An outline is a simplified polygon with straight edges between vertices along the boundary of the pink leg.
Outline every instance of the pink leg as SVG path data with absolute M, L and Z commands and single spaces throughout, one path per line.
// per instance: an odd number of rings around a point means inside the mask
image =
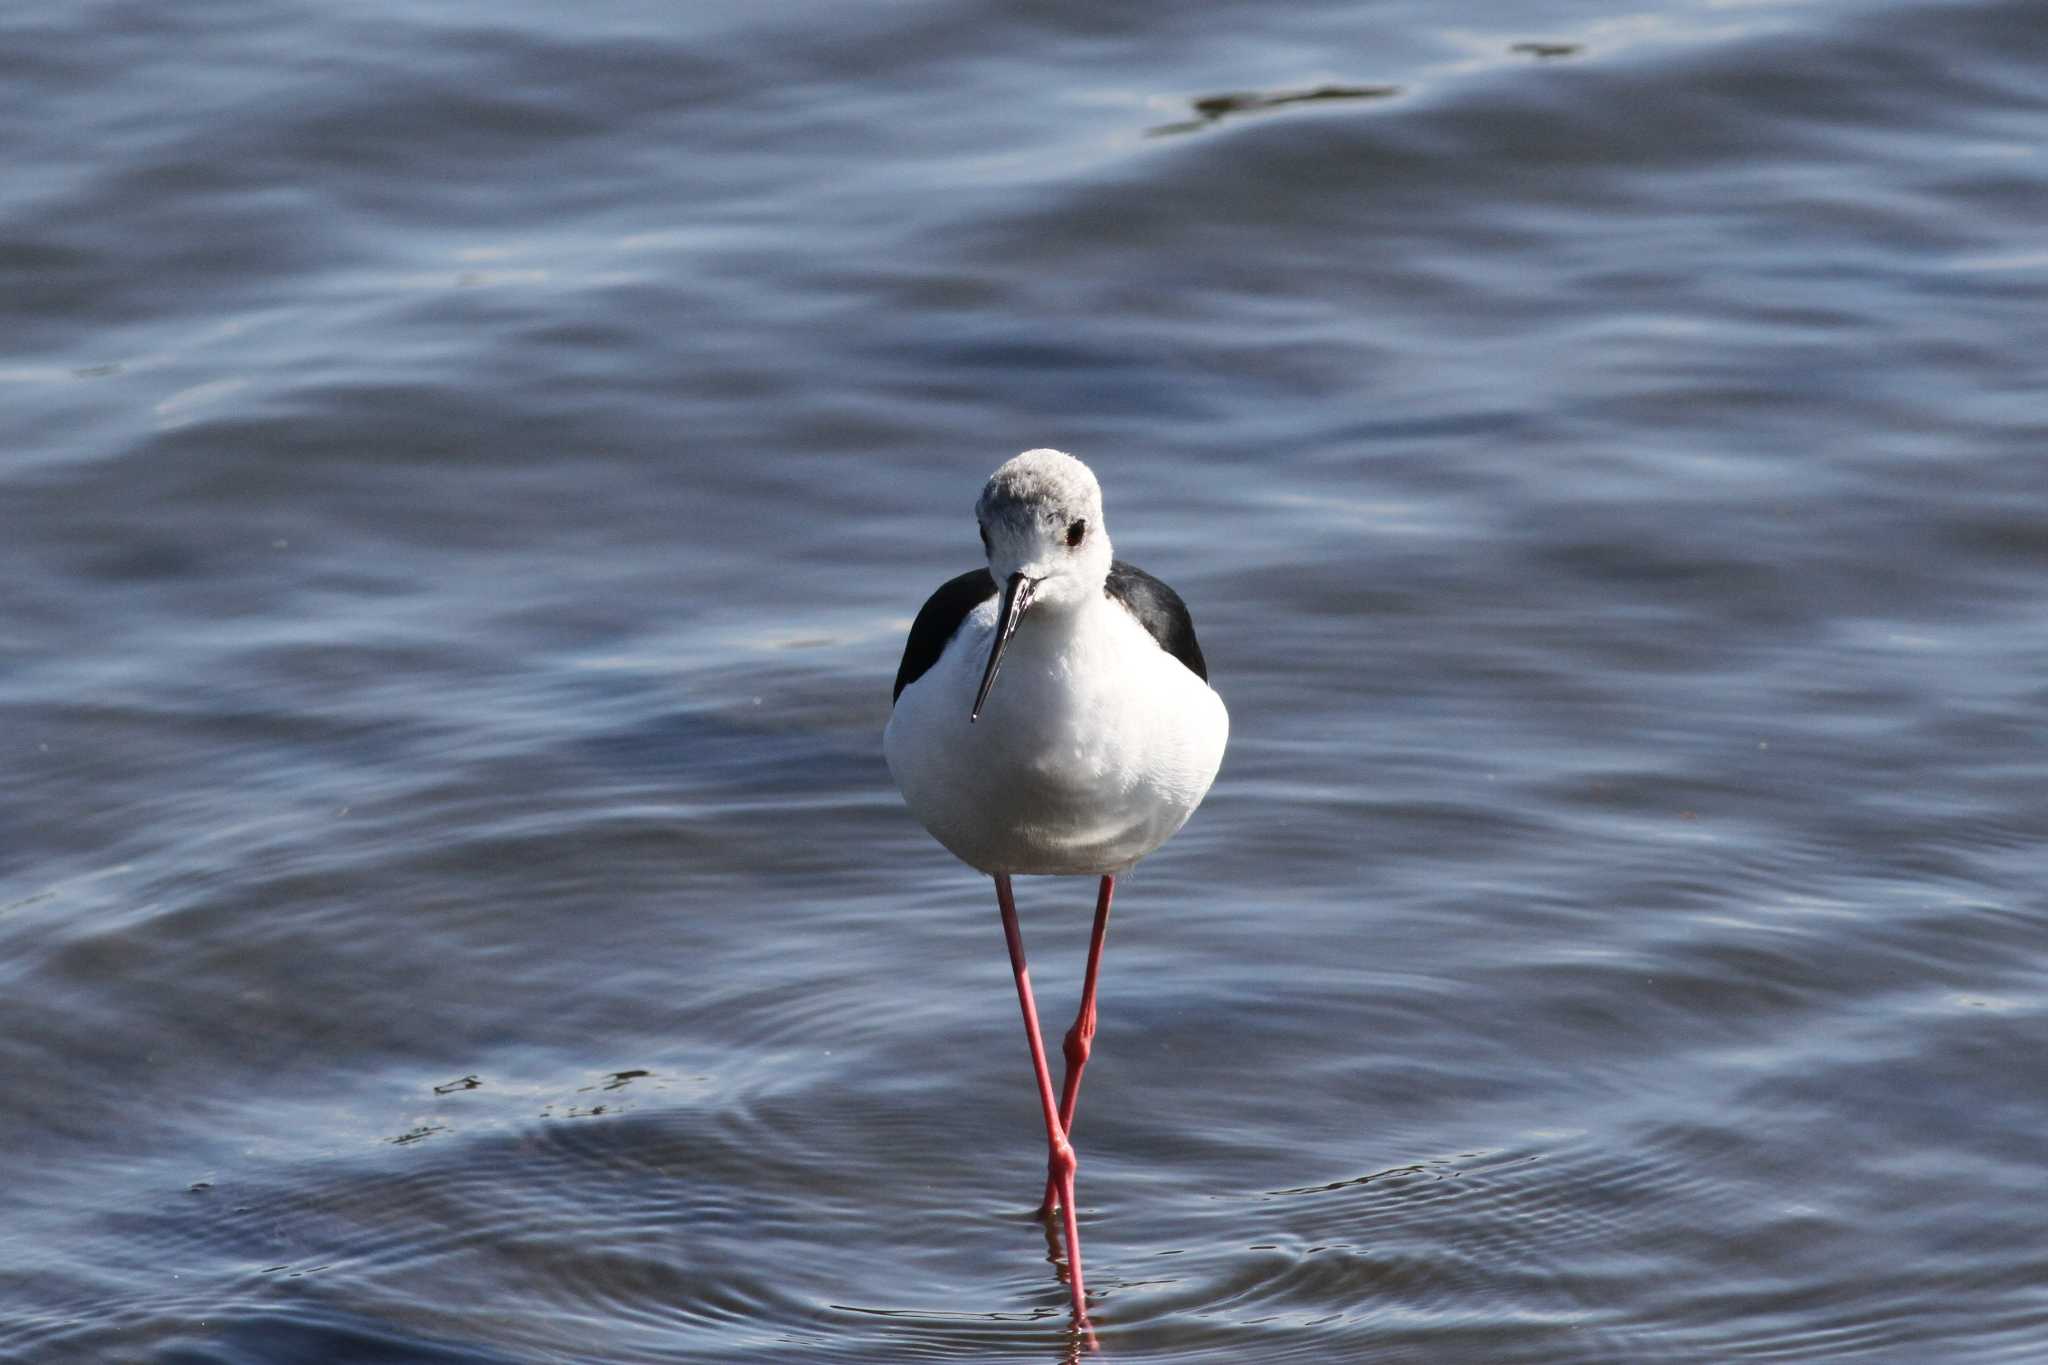
M 1101 878 L 1080 1006 L 1075 1022 L 1066 1035 L 1063 1049 L 1067 1068 L 1059 1107 L 1062 1130 L 1071 1138 L 1083 1070 L 1090 1056 L 1097 1023 L 1096 995 L 1097 980 L 1115 882 L 1113 874 Z M 1059 1184 L 1056 1171 L 1049 1169 L 1045 1194 L 1039 1210 L 1041 1216 L 1049 1214 L 1059 1202 Z
M 1077 1221 L 1074 1209 L 1074 1183 L 1078 1162 L 1065 1134 L 1056 1104 L 1029 980 L 1009 875 L 994 876 L 1003 925 L 1030 1048 L 1050 1149 L 1050 1163 L 1061 1197 L 1073 1308 L 1078 1323 L 1087 1323 Z

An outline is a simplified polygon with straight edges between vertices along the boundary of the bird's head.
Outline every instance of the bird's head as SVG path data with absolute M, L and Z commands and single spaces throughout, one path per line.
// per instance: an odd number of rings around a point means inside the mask
M 977 717 L 995 679 L 1005 645 L 1026 611 L 1067 611 L 1102 593 L 1111 566 L 1112 548 L 1104 526 L 1100 486 L 1086 464 L 1063 452 L 1042 448 L 1024 452 L 999 467 L 984 486 L 975 510 L 991 575 L 1001 589 L 998 628 L 973 713 Z
M 1073 605 L 1101 592 L 1111 566 L 1112 550 L 1103 523 L 1101 490 L 1095 477 L 1083 462 L 1057 450 L 1037 449 L 1022 453 L 997 469 L 983 488 L 975 510 L 991 575 L 1001 585 L 1020 575 L 1032 586 L 1031 601 L 1041 610 Z

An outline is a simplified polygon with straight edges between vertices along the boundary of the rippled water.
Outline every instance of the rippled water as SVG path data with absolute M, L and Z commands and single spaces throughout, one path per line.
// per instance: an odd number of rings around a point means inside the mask
M 969 508 L 987 470 L 1026 445 L 1071 448 L 1102 474 L 1118 550 L 1183 590 L 1235 728 L 1226 770 L 1202 813 L 1120 891 L 1077 1146 L 1101 1358 L 1138 1361 L 2032 1361 L 2048 1356 L 2045 707 L 2048 671 L 2048 94 L 2029 2 L 1193 6 L 261 6 L 88 3 L 1 15 L 0 349 L 0 1086 L 0 1356 L 34 1362 L 1062 1361 L 1076 1348 L 1036 1198 L 1045 1153 L 991 893 L 903 812 L 878 754 L 903 627 L 931 585 L 976 562 Z M 1063 1028 L 1087 936 L 1087 882 L 1028 879 L 1019 892 L 1043 1008 Z

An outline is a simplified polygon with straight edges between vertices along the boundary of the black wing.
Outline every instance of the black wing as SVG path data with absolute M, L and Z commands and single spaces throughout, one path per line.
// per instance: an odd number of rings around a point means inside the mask
M 947 644 L 963 620 L 982 602 L 994 597 L 998 589 L 985 566 L 960 575 L 940 586 L 921 608 L 912 625 L 895 681 L 892 703 L 906 687 L 924 675 L 941 657 Z
M 1207 682 L 1206 664 L 1195 635 L 1191 617 L 1183 600 L 1169 585 L 1127 562 L 1114 561 L 1107 579 L 1106 593 L 1130 612 L 1164 650 L 1188 667 L 1198 677 Z

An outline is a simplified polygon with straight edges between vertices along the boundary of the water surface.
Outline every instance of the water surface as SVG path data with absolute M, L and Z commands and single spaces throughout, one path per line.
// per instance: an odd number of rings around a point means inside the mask
M 2048 109 L 2031 4 L 1511 4 L 777 7 L 247 6 L 90 4 L 0 18 L 9 176 L 0 190 L 0 734 L 0 1082 L 7 1100 L 0 1355 L 31 1362 L 1062 1361 L 1073 1349 L 1054 1252 L 1031 1217 L 1044 1151 L 992 896 L 901 809 L 878 752 L 902 630 L 930 587 L 976 562 L 971 502 L 989 468 L 1027 445 L 1072 449 L 1102 475 L 1116 548 L 1184 593 L 1235 730 L 1205 809 L 1120 891 L 1079 1131 L 1084 1240 L 1104 1359 L 1169 1362 L 2034 1361 L 2048 1353 L 2048 1263 L 2038 1217 L 2048 1103 L 2043 706 L 2048 700 L 2048 374 Z M 1079 979 L 1091 887 L 1031 878 L 1019 890 L 1043 1010 L 1062 1029 Z

